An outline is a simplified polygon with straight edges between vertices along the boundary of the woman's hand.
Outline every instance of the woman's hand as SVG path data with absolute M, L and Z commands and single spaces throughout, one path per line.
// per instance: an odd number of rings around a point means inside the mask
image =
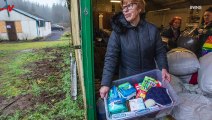
M 99 91 L 100 91 L 100 94 L 101 98 L 107 97 L 107 95 L 109 91 L 110 88 L 106 86 L 102 86 Z
M 168 73 L 166 69 L 162 69 L 162 80 L 166 80 L 166 81 L 170 82 L 171 80 L 170 74 Z

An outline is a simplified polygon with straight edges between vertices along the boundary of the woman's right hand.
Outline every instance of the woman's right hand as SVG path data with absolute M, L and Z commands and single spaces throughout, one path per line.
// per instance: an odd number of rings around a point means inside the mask
M 107 97 L 108 91 L 109 93 L 110 88 L 106 86 L 102 86 L 99 91 L 100 91 L 100 94 L 101 98 Z

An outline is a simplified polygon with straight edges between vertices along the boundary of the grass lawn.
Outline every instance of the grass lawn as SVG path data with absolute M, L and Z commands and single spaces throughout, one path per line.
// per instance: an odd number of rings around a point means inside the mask
M 0 43 L 0 51 L 14 51 L 18 50 L 33 49 L 38 49 L 52 47 L 59 46 L 63 46 L 65 43 L 65 45 L 68 44 L 67 38 L 66 41 L 48 41 L 38 42 L 34 42 L 18 43 Z M 65 38 L 63 37 L 62 37 L 63 39 Z
M 71 83 L 70 76 L 70 63 L 69 56 L 70 52 L 69 41 L 65 40 L 60 41 L 31 42 L 15 43 L 0 43 L 0 109 L 0 119 L 3 120 L 48 120 L 53 119 L 64 120 L 77 120 L 84 119 L 83 101 L 81 92 L 79 87 L 79 95 L 77 101 L 71 101 L 70 90 Z

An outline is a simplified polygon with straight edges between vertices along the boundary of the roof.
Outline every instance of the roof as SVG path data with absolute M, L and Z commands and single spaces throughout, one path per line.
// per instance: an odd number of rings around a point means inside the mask
M 38 17 L 23 11 L 19 9 L 14 8 L 13 10 L 19 13 L 31 18 L 37 21 L 43 20 L 44 22 L 44 19 Z

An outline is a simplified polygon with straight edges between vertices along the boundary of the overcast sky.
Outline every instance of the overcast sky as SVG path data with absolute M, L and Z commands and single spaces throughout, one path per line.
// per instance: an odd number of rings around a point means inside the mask
M 41 4 L 42 5 L 46 5 L 51 6 L 55 3 L 62 3 L 66 0 L 26 0 L 28 1 Z

